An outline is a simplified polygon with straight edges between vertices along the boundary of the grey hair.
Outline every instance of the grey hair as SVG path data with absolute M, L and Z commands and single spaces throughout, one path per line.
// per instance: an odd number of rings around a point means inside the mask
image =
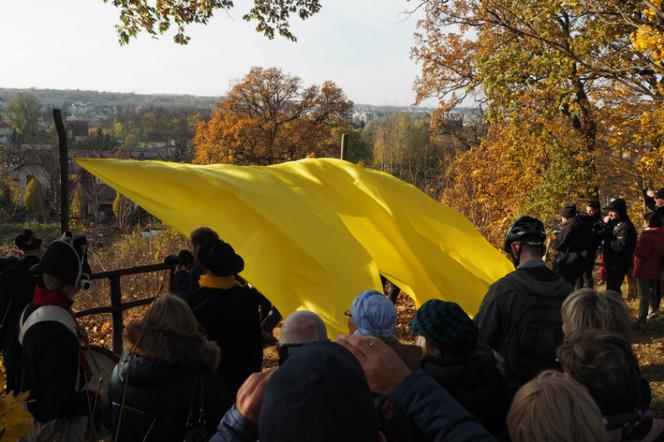
M 327 340 L 327 331 L 324 323 L 318 315 L 310 311 L 303 310 L 297 311 L 289 315 L 284 322 L 281 328 L 279 341 L 280 345 L 293 344 L 302 344 L 314 342 L 322 342 Z

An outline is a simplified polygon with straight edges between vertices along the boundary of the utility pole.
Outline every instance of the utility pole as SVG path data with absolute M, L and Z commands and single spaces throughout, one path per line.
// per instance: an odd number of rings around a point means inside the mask
M 343 133 L 341 137 L 341 141 L 340 158 L 342 160 L 347 160 L 348 150 L 348 134 L 344 133 Z

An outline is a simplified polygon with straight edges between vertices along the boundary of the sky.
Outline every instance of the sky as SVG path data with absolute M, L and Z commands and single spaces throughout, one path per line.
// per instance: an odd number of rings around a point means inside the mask
M 304 85 L 319 84 L 329 79 L 338 84 L 355 103 L 408 106 L 414 102 L 413 84 L 419 67 L 409 58 L 417 17 L 404 14 L 414 4 L 405 0 L 322 0 L 323 9 L 307 21 L 294 20 L 292 28 L 299 40 L 294 43 L 279 37 L 269 40 L 255 31 L 253 25 L 242 20 L 242 16 L 249 8 L 250 0 L 239 0 L 230 12 L 218 11 L 208 24 L 189 27 L 191 42 L 186 46 L 175 45 L 168 34 L 156 40 L 144 35 L 124 46 L 118 43 L 115 27 L 119 13 L 115 7 L 100 0 L 0 0 L 0 87 L 23 88 L 81 89 L 120 92 L 183 94 L 217 96 L 225 94 L 233 83 L 243 77 L 252 66 L 277 66 L 302 79 Z

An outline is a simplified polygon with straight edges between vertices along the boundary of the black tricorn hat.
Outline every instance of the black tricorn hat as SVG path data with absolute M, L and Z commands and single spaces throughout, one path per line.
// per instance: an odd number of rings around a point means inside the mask
M 215 276 L 230 276 L 240 273 L 244 268 L 244 261 L 242 257 L 238 255 L 230 245 L 221 240 L 217 240 L 207 244 L 199 250 L 198 257 L 201 265 Z
M 42 244 L 42 240 L 34 236 L 34 232 L 30 229 L 26 229 L 19 235 L 15 239 L 15 244 L 17 248 L 25 252 L 32 251 L 36 250 L 40 248 Z

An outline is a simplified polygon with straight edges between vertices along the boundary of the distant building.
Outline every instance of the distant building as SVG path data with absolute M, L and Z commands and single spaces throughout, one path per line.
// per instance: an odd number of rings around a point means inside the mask
M 138 160 L 159 160 L 166 161 L 175 159 L 177 152 L 175 145 L 167 145 L 171 143 L 153 143 L 161 145 L 161 147 L 139 147 L 122 151 L 118 155 L 119 158 L 133 159 Z
M 3 121 L 0 121 L 0 144 L 4 144 L 9 142 L 10 141 L 13 134 L 13 127 L 7 123 Z
M 23 198 L 26 187 L 32 178 L 35 178 L 44 189 L 52 189 L 53 175 L 54 171 L 57 166 L 57 155 L 53 149 L 48 145 L 48 149 L 38 148 L 33 148 L 29 145 L 22 145 L 20 149 L 25 149 L 26 155 L 24 159 L 12 170 L 12 180 L 17 183 L 19 192 L 19 197 Z
M 72 120 L 67 122 L 66 126 L 68 134 L 68 138 L 71 140 L 79 141 L 87 138 L 89 134 L 89 122 L 81 120 Z
M 117 158 L 143 160 L 172 160 L 176 153 L 176 148 L 164 142 L 165 146 L 158 148 L 136 148 L 121 152 L 105 151 L 81 150 L 74 149 L 69 151 L 69 190 L 72 195 L 79 189 L 79 197 L 83 199 L 79 203 L 81 211 L 79 215 L 82 220 L 102 223 L 112 221 L 113 216 L 112 207 L 116 194 L 115 190 L 101 180 L 89 174 L 76 163 L 76 158 Z M 58 181 L 59 171 L 57 150 L 49 145 L 22 145 L 21 149 L 25 151 L 25 159 L 12 170 L 12 179 L 18 184 L 19 197 L 23 198 L 26 187 L 32 178 L 36 179 L 44 189 L 54 193 L 54 186 Z

